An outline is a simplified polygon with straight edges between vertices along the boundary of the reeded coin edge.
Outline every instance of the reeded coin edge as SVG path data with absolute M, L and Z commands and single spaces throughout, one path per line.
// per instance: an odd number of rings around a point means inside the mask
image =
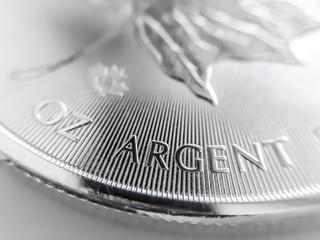
M 311 220 L 320 220 L 320 215 L 305 214 L 304 216 L 300 216 L 281 218 L 277 217 L 268 219 L 262 218 L 259 219 L 255 218 L 250 218 L 250 221 L 243 221 L 249 216 L 243 216 L 241 220 L 235 222 L 232 217 L 226 218 L 217 217 L 214 221 L 209 222 L 204 218 L 198 221 L 176 217 L 163 217 L 156 214 L 151 215 L 140 212 L 126 211 L 104 205 L 102 205 L 83 196 L 70 191 L 41 177 L 37 176 L 31 172 L 17 164 L 7 156 L 0 152 L 0 161 L 4 161 L 7 166 L 17 171 L 25 177 L 39 184 L 41 184 L 46 188 L 54 190 L 57 194 L 61 194 L 69 199 L 77 198 L 87 206 L 90 207 L 101 214 L 101 210 L 108 214 L 112 211 L 112 214 L 125 214 L 125 216 L 130 216 L 136 218 L 141 221 L 146 220 L 149 224 L 150 217 L 156 221 L 163 221 L 169 224 L 173 222 L 179 224 L 185 224 L 209 226 L 223 227 L 227 227 L 228 232 L 236 226 L 246 228 L 251 227 L 250 229 L 258 227 L 264 229 L 266 226 L 268 230 L 270 226 L 277 226 L 277 229 L 282 229 L 282 226 L 286 226 L 294 224 L 301 225 L 302 223 L 306 226 L 310 227 Z M 239 227 L 235 230 L 238 231 Z
M 68 194 L 100 206 L 143 216 L 147 216 L 156 219 L 160 219 L 182 223 L 186 222 L 194 224 L 214 225 L 254 223 L 266 223 L 291 219 L 294 219 L 298 217 L 312 215 L 320 213 L 320 195 L 316 194 L 308 198 L 298 199 L 290 201 L 281 201 L 273 203 L 268 202 L 264 203 L 228 204 L 208 204 L 202 203 L 200 207 L 207 208 L 205 212 L 195 211 L 191 211 L 186 208 L 189 203 L 183 209 L 173 205 L 167 201 L 163 205 L 156 203 L 149 195 L 148 197 L 135 193 L 142 201 L 128 198 L 132 193 L 122 196 L 117 194 L 120 192 L 110 192 L 115 187 L 109 187 L 76 174 L 48 161 L 43 160 L 43 153 L 37 153 L 24 145 L 21 139 L 15 139 L 15 135 L 10 135 L 9 131 L 0 125 L 0 148 L 5 154 L 5 159 L 10 159 L 14 164 L 36 180 L 56 189 L 60 192 L 64 192 Z

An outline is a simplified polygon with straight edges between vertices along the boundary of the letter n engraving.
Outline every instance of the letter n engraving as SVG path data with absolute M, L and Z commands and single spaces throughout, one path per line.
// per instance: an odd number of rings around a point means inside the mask
M 243 161 L 243 158 L 247 160 L 258 167 L 263 170 L 267 170 L 263 155 L 262 151 L 262 147 L 260 143 L 253 143 L 257 157 L 254 156 L 242 148 L 237 145 L 232 145 L 233 150 L 237 161 L 238 161 L 239 166 L 239 170 L 242 172 L 246 172 Z

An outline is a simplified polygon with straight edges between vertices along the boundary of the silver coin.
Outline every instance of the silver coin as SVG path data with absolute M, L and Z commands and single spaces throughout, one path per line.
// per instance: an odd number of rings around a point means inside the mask
M 320 22 L 312 12 L 317 6 L 308 7 L 297 0 L 294 4 L 287 1 L 231 1 L 231 7 L 220 1 L 213 5 L 205 1 L 202 5 L 157 3 L 135 14 L 131 3 L 118 6 L 122 14 L 115 24 L 108 26 L 86 6 L 62 1 L 42 1 L 31 0 L 25 4 L 15 1 L 1 5 L 0 56 L 0 149 L 6 156 L 23 169 L 65 191 L 105 206 L 152 217 L 184 222 L 219 223 L 235 223 L 263 221 L 274 221 L 319 213 L 320 187 L 320 106 L 319 33 L 316 29 Z M 71 11 L 75 19 L 68 18 Z M 74 24 L 81 28 L 78 32 Z

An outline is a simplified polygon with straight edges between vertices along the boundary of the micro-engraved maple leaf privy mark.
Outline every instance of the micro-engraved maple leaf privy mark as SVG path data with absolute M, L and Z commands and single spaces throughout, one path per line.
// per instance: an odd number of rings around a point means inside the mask
M 184 1 L 183 5 L 173 4 L 168 1 L 153 5 L 142 15 L 137 18 L 136 27 L 141 40 L 160 65 L 165 73 L 175 79 L 182 80 L 194 94 L 209 101 L 214 105 L 218 105 L 218 98 L 212 86 L 213 66 L 216 61 L 227 58 L 250 61 L 266 61 L 285 64 L 295 64 L 299 63 L 290 50 L 289 45 L 291 39 L 300 34 L 318 27 L 319 23 L 292 3 L 288 2 L 271 0 L 267 1 L 259 0 L 231 0 L 229 1 Z
M 90 70 L 90 81 L 93 88 L 101 97 L 105 97 L 108 95 L 123 96 L 125 92 L 129 90 L 129 88 L 126 84 L 125 79 L 128 77 L 126 73 L 124 68 L 119 68 L 118 66 L 114 65 L 110 67 L 105 66 L 100 63 L 93 66 Z

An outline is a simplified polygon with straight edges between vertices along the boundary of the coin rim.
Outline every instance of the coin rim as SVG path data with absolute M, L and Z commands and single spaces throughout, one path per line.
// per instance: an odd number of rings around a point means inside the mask
M 199 223 L 207 224 L 218 223 L 222 224 L 227 223 L 260 222 L 266 222 L 302 216 L 320 214 L 320 194 L 318 193 L 294 200 L 289 200 L 266 202 L 234 204 L 228 203 L 216 203 L 208 202 L 198 203 L 182 201 L 176 199 L 170 200 L 159 197 L 152 197 L 148 195 L 111 186 L 86 178 L 49 161 L 42 159 L 48 157 L 46 154 L 24 142 L 4 127 L 0 125 L 0 149 L 18 166 L 24 169 L 45 182 L 50 183 L 57 188 L 62 189 L 66 192 L 97 204 L 119 210 L 151 217 L 157 219 L 172 220 L 180 222 Z

